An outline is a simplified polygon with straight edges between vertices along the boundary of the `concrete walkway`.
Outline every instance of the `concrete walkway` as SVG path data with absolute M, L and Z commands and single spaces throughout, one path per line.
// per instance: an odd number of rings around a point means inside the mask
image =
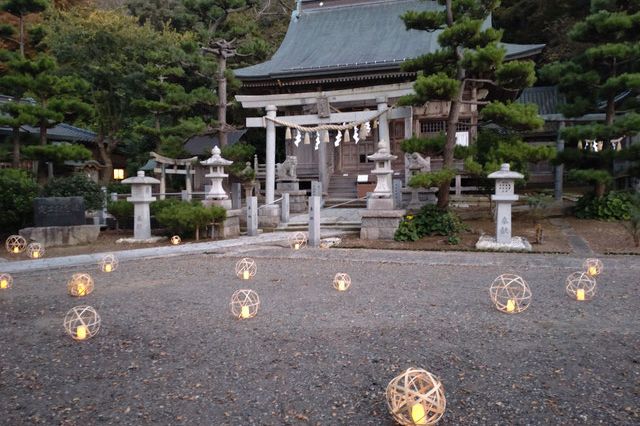
M 343 208 L 323 208 L 320 213 L 321 219 L 321 225 L 332 225 L 344 223 L 361 223 L 361 212 L 367 209 Z M 292 215 L 287 225 L 300 225 L 309 223 L 309 216 L 308 213 Z

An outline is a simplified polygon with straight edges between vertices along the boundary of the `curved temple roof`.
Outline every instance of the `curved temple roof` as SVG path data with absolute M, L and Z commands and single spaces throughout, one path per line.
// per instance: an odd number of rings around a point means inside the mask
M 400 15 L 410 10 L 435 10 L 441 8 L 435 1 L 405 0 L 375 0 L 365 4 L 326 7 L 294 12 L 286 35 L 280 47 L 269 61 L 234 71 L 240 80 L 259 80 L 283 78 L 305 77 L 317 75 L 348 73 L 367 70 L 397 70 L 403 61 L 437 50 L 439 46 L 437 40 L 439 31 L 433 32 L 406 30 Z M 532 55 L 541 52 L 544 44 L 522 45 L 504 43 L 507 53 L 507 59 L 515 59 Z M 492 25 L 489 19 L 485 25 Z

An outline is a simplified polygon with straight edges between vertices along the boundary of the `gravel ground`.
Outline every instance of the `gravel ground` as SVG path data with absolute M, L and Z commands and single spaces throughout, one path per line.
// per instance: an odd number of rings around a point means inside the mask
M 640 297 L 638 290 L 640 267 L 637 257 L 604 257 L 605 271 L 599 279 L 599 292 L 593 302 L 573 302 L 564 294 L 564 277 L 580 267 L 581 259 L 558 256 L 366 251 L 338 249 L 294 252 L 280 248 L 264 248 L 246 253 L 258 262 L 258 275 L 248 286 L 234 277 L 233 268 L 241 254 L 213 254 L 124 262 L 114 274 L 93 273 L 97 289 L 82 301 L 66 295 L 66 281 L 78 268 L 17 274 L 12 290 L 0 293 L 0 423 L 10 425 L 35 424 L 273 425 L 290 424 L 356 425 L 393 425 L 384 401 L 385 385 L 408 366 L 422 367 L 439 376 L 445 385 L 448 409 L 440 425 L 493 424 L 638 424 L 640 420 Z M 505 315 L 493 309 L 488 300 L 488 287 L 498 273 L 519 272 L 532 287 L 533 305 L 521 315 Z M 103 326 L 96 338 L 77 343 L 65 335 L 61 324 L 67 309 L 84 302 L 98 308 Z M 256 289 L 262 302 L 257 318 L 241 321 L 230 317 L 229 300 L 235 288 Z M 334 272 L 348 272 L 354 281 L 350 290 L 340 294 L 330 286 Z

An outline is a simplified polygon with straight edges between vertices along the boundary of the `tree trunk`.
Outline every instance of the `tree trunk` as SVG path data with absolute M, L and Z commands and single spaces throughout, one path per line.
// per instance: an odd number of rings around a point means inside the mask
M 615 98 L 614 96 L 610 96 L 607 100 L 606 113 L 606 125 L 611 125 L 614 123 L 615 113 Z
M 96 142 L 97 144 L 101 159 L 104 164 L 100 178 L 100 182 L 103 186 L 107 184 L 111 181 L 111 177 L 113 173 L 113 165 L 112 160 L 110 154 L 112 150 L 107 150 L 103 141 L 105 137 L 101 136 Z
M 606 189 L 606 185 L 603 183 L 599 182 L 595 184 L 595 196 L 599 198 L 604 196 Z
M 12 165 L 13 168 L 19 168 L 20 164 L 20 127 L 14 127 L 12 131 L 13 146 Z
M 218 60 L 218 74 L 217 78 L 218 82 L 218 119 L 219 131 L 218 133 L 220 146 L 223 147 L 227 145 L 226 121 L 227 103 L 227 83 L 225 75 L 226 65 L 226 61 L 225 52 L 221 51 Z
M 40 141 L 40 145 L 46 145 L 47 141 L 47 123 L 46 119 L 43 118 L 40 123 L 39 133 Z

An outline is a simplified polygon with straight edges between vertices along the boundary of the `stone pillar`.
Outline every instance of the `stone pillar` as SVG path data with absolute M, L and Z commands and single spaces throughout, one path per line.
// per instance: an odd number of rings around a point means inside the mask
M 159 190 L 160 194 L 159 195 L 160 200 L 164 200 L 166 197 L 166 165 L 163 163 L 160 164 L 161 168 L 160 186 Z
M 564 166 L 562 163 L 555 166 L 554 175 L 554 197 L 556 201 L 561 201 L 563 196 L 563 184 Z M 557 153 L 564 151 L 564 141 L 561 137 L 561 130 L 565 127 L 565 123 L 562 120 L 559 125 L 557 138 L 556 143 L 556 147 Z
M 191 171 L 191 166 L 187 165 L 185 168 L 186 175 L 185 180 L 185 184 L 186 188 L 185 188 L 187 196 L 187 200 L 191 201 L 192 197 L 192 192 Z
M 201 165 L 205 167 L 209 167 L 209 173 L 204 176 L 212 181 L 209 190 L 205 196 L 205 204 L 209 204 L 220 205 L 229 211 L 231 208 L 231 201 L 223 187 L 222 181 L 229 176 L 224 172 L 224 168 L 234 163 L 221 157 L 221 150 L 215 145 L 212 150 L 212 156 L 205 161 L 201 161 Z
M 265 186 L 266 204 L 270 204 L 274 202 L 275 184 L 275 162 L 276 138 L 275 123 L 270 120 L 266 120 L 266 179 Z M 272 105 L 268 105 L 266 108 L 267 117 L 274 118 L 276 117 L 276 107 Z
M 232 208 L 235 209 L 241 209 L 242 201 L 242 187 L 241 183 L 233 183 L 231 187 L 231 192 Z
M 388 121 L 388 117 L 386 112 L 379 116 L 378 121 L 379 121 L 378 128 L 379 143 L 384 142 L 384 146 L 389 152 L 391 151 L 390 144 L 390 138 Z M 377 107 L 377 112 L 388 110 L 387 97 L 381 97 L 376 99 Z
M 131 197 L 127 197 L 127 201 L 134 203 L 134 240 L 138 240 L 142 241 L 151 239 L 151 232 L 149 204 L 157 199 L 152 196 L 151 185 L 161 183 L 157 179 L 145 176 L 144 171 L 138 171 L 137 176 L 128 178 L 122 181 L 122 183 L 131 185 Z
M 319 247 L 320 243 L 320 208 L 320 196 L 312 196 L 309 200 L 309 219 L 308 238 L 308 242 L 309 246 L 314 247 Z
M 281 215 L 281 223 L 288 223 L 289 221 L 290 203 L 290 197 L 289 193 L 284 193 L 282 194 Z
M 247 199 L 247 236 L 254 236 L 258 235 L 258 206 L 257 197 L 253 196 Z
M 402 208 L 403 203 L 402 190 L 402 180 L 398 178 L 397 179 L 393 179 L 393 188 L 392 186 L 394 204 L 396 208 Z
M 318 166 L 319 180 L 322 184 L 323 188 L 328 182 L 327 169 L 327 163 L 326 159 L 327 155 L 326 153 L 327 149 L 326 147 L 326 143 L 322 141 L 322 134 L 320 134 L 320 139 L 321 141 L 319 146 L 318 155 Z

